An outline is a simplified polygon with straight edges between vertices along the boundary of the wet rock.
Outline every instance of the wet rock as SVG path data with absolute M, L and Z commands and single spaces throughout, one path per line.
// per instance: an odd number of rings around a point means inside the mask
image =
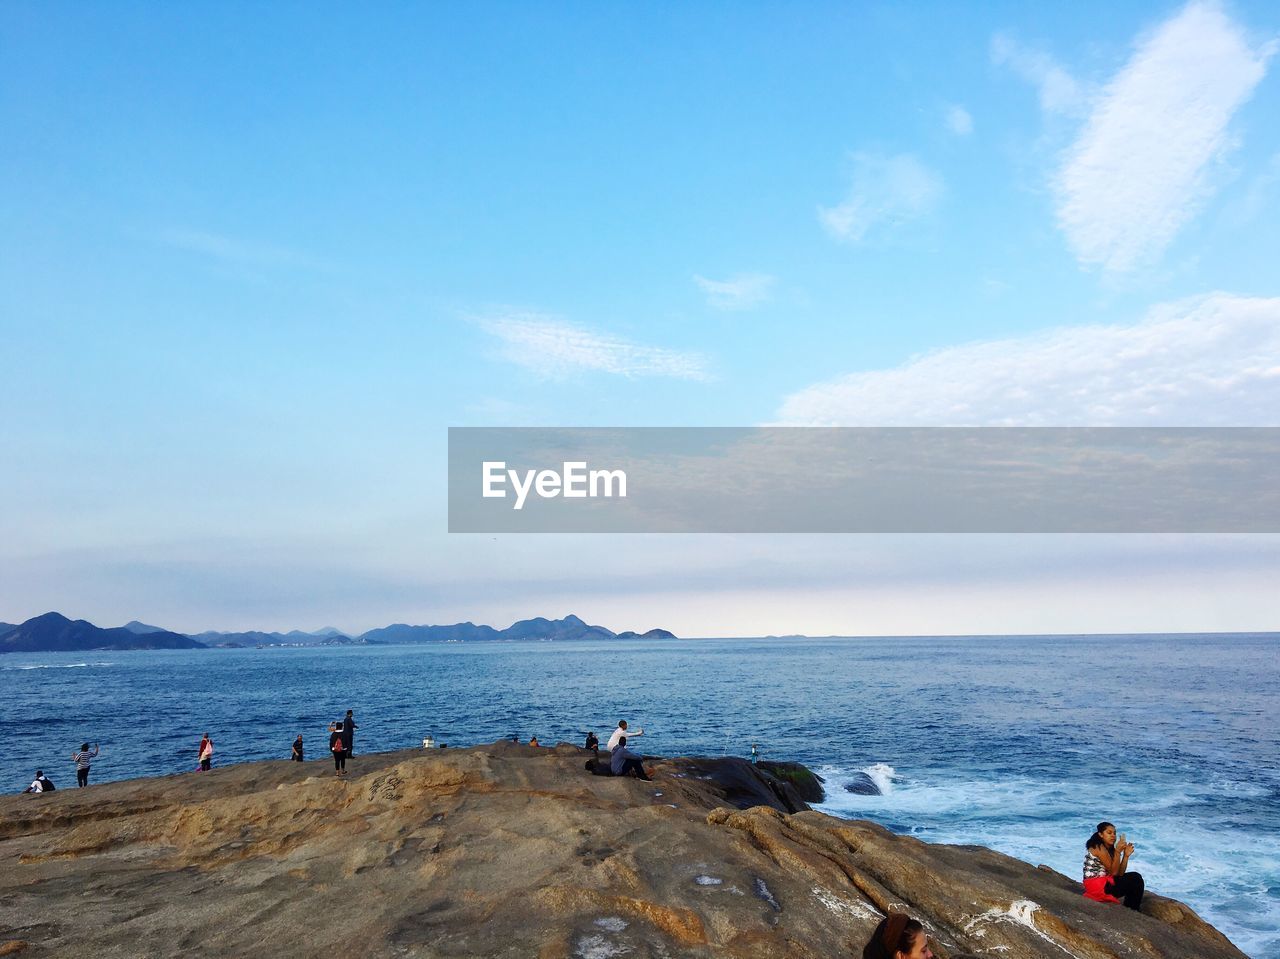
M 844 785 L 844 790 L 849 793 L 861 795 L 881 795 L 882 791 L 877 783 L 866 772 L 857 772 L 852 781 Z

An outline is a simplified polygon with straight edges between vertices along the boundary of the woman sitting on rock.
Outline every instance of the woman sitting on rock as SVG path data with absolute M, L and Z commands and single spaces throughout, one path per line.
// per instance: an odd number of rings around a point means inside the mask
M 891 912 L 876 928 L 871 939 L 863 949 L 863 959 L 932 959 L 933 955 L 922 924 L 904 914 Z
M 1128 860 L 1136 847 L 1121 835 L 1118 841 L 1114 824 L 1103 821 L 1086 843 L 1086 853 L 1083 865 L 1084 896 L 1099 902 L 1118 903 L 1122 901 L 1125 906 L 1134 910 L 1140 909 L 1145 887 L 1141 874 L 1127 871 Z

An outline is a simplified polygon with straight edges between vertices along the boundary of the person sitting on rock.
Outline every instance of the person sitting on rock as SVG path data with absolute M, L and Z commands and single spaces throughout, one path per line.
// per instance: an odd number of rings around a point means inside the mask
M 612 750 L 610 766 L 614 776 L 625 776 L 633 772 L 638 779 L 649 781 L 650 777 L 644 772 L 641 757 L 626 748 L 627 738 L 623 735 Z
M 538 738 L 535 734 L 530 740 L 529 745 L 535 747 L 539 747 L 540 745 Z
M 40 793 L 52 791 L 56 788 L 52 782 L 44 774 L 42 770 L 37 770 L 33 782 L 22 792 L 27 793 Z
M 593 754 L 597 753 L 599 746 L 599 741 L 594 731 L 588 731 L 585 743 L 585 748 L 593 752 Z
M 619 740 L 624 737 L 634 738 L 644 734 L 643 728 L 632 733 L 628 731 L 628 724 L 626 720 L 620 720 L 617 727 L 612 733 L 608 742 L 607 748 L 611 753 L 617 745 Z
M 1128 860 L 1136 848 L 1121 835 L 1117 840 L 1116 828 L 1111 822 L 1098 823 L 1097 831 L 1087 840 L 1083 869 L 1084 896 L 1099 902 L 1120 903 L 1131 909 L 1139 911 L 1145 890 L 1142 874 L 1128 871 Z
M 863 959 L 932 959 L 933 955 L 922 924 L 902 913 L 890 912 L 876 928 L 871 939 L 863 949 Z

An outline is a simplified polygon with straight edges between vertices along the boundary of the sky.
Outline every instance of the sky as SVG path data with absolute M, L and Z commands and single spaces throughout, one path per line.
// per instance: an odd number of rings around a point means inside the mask
M 618 630 L 662 626 L 687 635 L 1279 630 L 1280 536 L 472 536 L 446 533 L 446 443 L 448 426 L 1053 425 L 1280 425 L 1280 81 L 1280 8 L 1266 3 L 513 4 L 31 5 L 2 0 L 0 7 L 0 421 L 0 621 L 18 622 L 51 609 L 108 626 L 136 618 L 182 631 L 376 626 L 575 614 Z

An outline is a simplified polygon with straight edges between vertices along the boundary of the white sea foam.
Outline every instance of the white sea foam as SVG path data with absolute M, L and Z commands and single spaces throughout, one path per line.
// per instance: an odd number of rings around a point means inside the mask
M 895 769 L 886 763 L 875 763 L 861 770 L 878 786 L 882 795 L 891 795 L 894 790 L 894 781 L 897 774 Z
M 1148 889 L 1189 903 L 1211 923 L 1230 930 L 1234 940 L 1248 955 L 1279 955 L 1273 930 L 1280 924 L 1280 905 L 1271 891 L 1279 882 L 1273 844 L 1268 842 L 1264 821 L 1224 830 L 1217 819 L 1206 819 L 1204 811 L 1223 799 L 1268 804 L 1272 788 L 1261 782 L 1222 778 L 1180 783 L 1072 778 L 1058 781 L 1006 776 L 980 780 L 951 775 L 941 782 L 915 776 L 903 762 L 895 769 L 893 793 L 881 796 L 847 793 L 843 787 L 868 772 L 864 765 L 819 768 L 826 781 L 827 801 L 818 807 L 821 811 L 852 818 L 871 818 L 932 842 L 984 845 L 1035 865 L 1044 864 L 1072 879 L 1079 879 L 1084 840 L 1100 818 L 1113 819 L 1137 846 L 1133 867 L 1144 875 Z M 1262 928 L 1256 930 L 1238 920 L 1250 915 Z
M 721 879 L 707 875 L 700 875 L 695 878 L 696 883 L 703 886 L 720 885 L 724 882 Z
M 89 663 L 49 664 L 25 664 L 0 667 L 0 670 L 22 670 L 55 669 L 89 668 L 96 667 L 106 667 L 116 665 L 111 662 L 95 662 Z

